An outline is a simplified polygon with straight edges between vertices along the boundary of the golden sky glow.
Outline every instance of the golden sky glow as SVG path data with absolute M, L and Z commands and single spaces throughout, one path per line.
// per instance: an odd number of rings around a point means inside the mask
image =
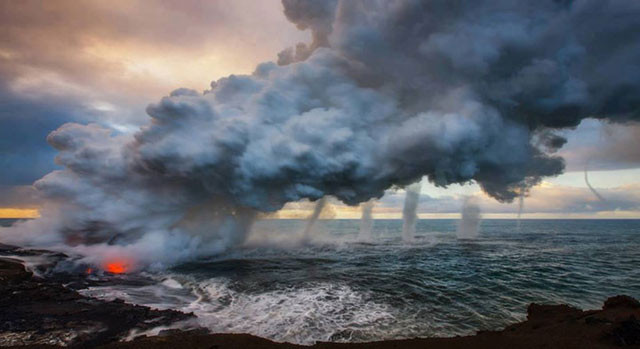
M 36 209 L 31 209 L 11 208 L 0 208 L 0 219 L 13 218 L 35 218 L 39 217 L 39 211 Z

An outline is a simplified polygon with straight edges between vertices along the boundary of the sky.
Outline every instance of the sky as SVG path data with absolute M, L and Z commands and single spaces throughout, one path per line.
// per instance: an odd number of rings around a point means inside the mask
M 262 62 L 278 60 L 278 52 L 299 42 L 310 42 L 311 34 L 288 21 L 279 0 L 191 1 L 0 1 L 0 217 L 37 217 L 40 201 L 31 183 L 60 167 L 53 162 L 57 152 L 45 141 L 48 134 L 67 122 L 95 123 L 123 134 L 135 132 L 149 120 L 144 108 L 179 87 L 203 91 L 209 89 L 211 81 L 233 74 L 249 74 Z M 566 172 L 556 177 L 546 178 L 523 200 L 522 218 L 640 218 L 640 125 L 633 123 L 610 124 L 593 119 L 585 119 L 575 128 L 561 131 L 568 141 L 557 153 L 566 160 Z M 500 203 L 484 193 L 477 184 L 452 185 L 447 188 L 437 187 L 425 178 L 422 182 L 419 215 L 423 218 L 456 218 L 466 197 L 475 196 L 485 218 L 512 218 L 518 216 L 520 202 Z M 403 189 L 392 189 L 374 205 L 374 218 L 397 218 L 401 216 L 404 194 Z M 360 210 L 333 199 L 323 214 L 326 218 L 359 218 Z M 288 204 L 270 217 L 299 218 L 308 216 L 313 205 L 305 201 Z M 585 182 L 585 168 L 592 188 Z

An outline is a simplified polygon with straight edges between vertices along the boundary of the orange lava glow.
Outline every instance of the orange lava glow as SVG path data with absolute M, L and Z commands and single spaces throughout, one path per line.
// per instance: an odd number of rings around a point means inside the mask
M 86 273 L 87 274 L 91 274 L 93 273 L 93 269 L 91 268 L 87 268 Z
M 104 269 L 108 272 L 115 274 L 119 274 L 126 273 L 128 269 L 129 265 L 127 263 L 120 261 L 117 261 L 113 262 L 107 263 Z

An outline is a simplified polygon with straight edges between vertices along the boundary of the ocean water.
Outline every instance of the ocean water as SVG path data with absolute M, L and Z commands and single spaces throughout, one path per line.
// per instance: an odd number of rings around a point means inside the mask
M 215 332 L 249 333 L 279 341 L 308 344 L 318 341 L 366 341 L 398 338 L 467 335 L 479 330 L 498 329 L 525 318 L 528 303 L 566 303 L 582 308 L 599 308 L 607 297 L 623 293 L 640 298 L 640 220 L 522 220 L 519 229 L 516 220 L 483 220 L 476 238 L 461 240 L 456 235 L 458 220 L 422 220 L 418 221 L 415 241 L 407 244 L 401 240 L 402 221 L 396 220 L 375 220 L 370 241 L 358 240 L 359 220 L 320 220 L 313 232 L 311 241 L 303 243 L 300 237 L 306 222 L 297 220 L 268 220 L 257 223 L 245 246 L 225 254 L 176 266 L 164 272 L 141 274 L 149 282 L 119 283 L 82 290 L 84 294 L 107 299 L 122 298 L 129 302 L 165 309 L 170 308 L 196 313 L 199 323 Z

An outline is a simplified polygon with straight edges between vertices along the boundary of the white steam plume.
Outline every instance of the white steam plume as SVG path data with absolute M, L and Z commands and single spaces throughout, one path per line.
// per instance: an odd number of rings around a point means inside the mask
M 517 232 L 521 232 L 521 216 L 523 212 L 524 208 L 524 203 L 526 192 L 526 188 L 522 186 L 518 199 L 518 203 L 517 224 Z
M 315 225 L 323 210 L 326 205 L 327 201 L 327 197 L 323 197 L 317 201 L 313 210 L 312 214 L 308 217 L 306 226 L 303 232 L 303 243 L 308 243 L 311 238 L 311 234 L 313 231 Z
M 372 231 L 374 222 L 372 212 L 374 205 L 374 201 L 370 200 L 361 204 L 362 214 L 360 224 L 360 228 L 358 238 L 359 241 L 368 242 L 372 241 Z
M 244 238 L 256 212 L 275 212 L 288 202 L 332 196 L 351 206 L 383 195 L 388 188 L 408 186 L 425 176 L 437 186 L 476 181 L 487 194 L 501 201 L 513 201 L 522 190 L 563 171 L 565 162 L 551 152 L 564 144 L 560 136 L 545 136 L 543 147 L 531 141 L 535 135 L 575 125 L 588 116 L 620 123 L 640 119 L 640 25 L 640 1 L 447 1 L 283 0 L 285 16 L 300 29 L 312 31 L 313 42 L 282 51 L 277 62 L 261 63 L 251 75 L 233 75 L 217 80 L 204 93 L 180 88 L 148 107 L 149 123 L 133 135 L 123 135 L 99 125 L 65 124 L 48 136 L 49 143 L 59 151 L 56 161 L 62 167 L 34 183 L 45 203 L 39 219 L 0 231 L 0 240 L 78 251 L 99 263 L 115 252 L 129 251 L 140 265 L 173 263 L 237 246 Z
M 457 235 L 459 239 L 472 239 L 476 238 L 478 233 L 479 227 L 481 220 L 481 211 L 474 198 L 470 197 L 465 200 L 461 212 L 461 219 L 460 219 L 457 231 Z
M 419 182 L 411 185 L 405 188 L 406 193 L 402 215 L 403 219 L 402 238 L 404 242 L 412 242 L 415 237 L 417 217 L 417 209 L 420 197 L 421 183 Z

